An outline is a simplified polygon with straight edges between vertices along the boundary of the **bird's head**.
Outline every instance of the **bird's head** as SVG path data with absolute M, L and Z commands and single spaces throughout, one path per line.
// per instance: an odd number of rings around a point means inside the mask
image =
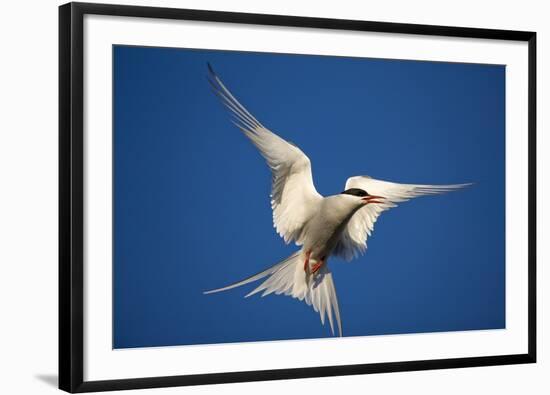
M 355 203 L 359 206 L 365 206 L 369 204 L 375 204 L 384 203 L 385 198 L 381 196 L 371 195 L 366 191 L 362 189 L 358 188 L 350 188 L 340 193 L 351 203 Z

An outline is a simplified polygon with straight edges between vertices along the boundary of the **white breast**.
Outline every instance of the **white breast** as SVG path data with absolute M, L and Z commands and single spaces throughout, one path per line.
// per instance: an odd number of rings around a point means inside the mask
M 349 220 L 360 206 L 347 196 L 341 195 L 332 195 L 324 198 L 317 212 L 306 225 L 304 231 L 304 251 L 311 250 L 311 258 L 317 258 L 328 257 L 337 243 L 342 233 Z

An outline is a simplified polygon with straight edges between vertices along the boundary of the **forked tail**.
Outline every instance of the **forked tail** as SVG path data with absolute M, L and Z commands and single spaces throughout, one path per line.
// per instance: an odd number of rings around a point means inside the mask
M 342 336 L 342 328 L 338 303 L 332 275 L 326 264 L 321 266 L 318 272 L 312 275 L 308 274 L 304 271 L 303 257 L 300 250 L 282 261 L 259 273 L 245 279 L 224 287 L 204 292 L 204 295 L 228 290 L 268 277 L 263 283 L 244 297 L 248 297 L 262 291 L 262 297 L 274 293 L 278 295 L 283 294 L 302 300 L 313 307 L 315 311 L 319 313 L 323 326 L 325 322 L 325 314 L 328 319 L 333 335 L 334 333 L 334 317 L 338 327 L 339 336 Z

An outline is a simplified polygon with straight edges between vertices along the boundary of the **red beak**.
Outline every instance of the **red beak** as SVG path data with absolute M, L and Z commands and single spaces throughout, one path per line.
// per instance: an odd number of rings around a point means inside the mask
M 362 199 L 365 203 L 365 205 L 373 203 L 383 203 L 382 199 L 383 200 L 385 200 L 385 198 L 380 196 L 370 195 L 363 198 Z

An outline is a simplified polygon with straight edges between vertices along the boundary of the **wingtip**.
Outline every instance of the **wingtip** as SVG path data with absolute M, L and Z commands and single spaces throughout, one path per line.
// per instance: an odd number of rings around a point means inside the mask
M 209 61 L 208 63 L 207 61 L 207 66 L 210 74 L 212 75 L 216 75 L 212 66 Z

